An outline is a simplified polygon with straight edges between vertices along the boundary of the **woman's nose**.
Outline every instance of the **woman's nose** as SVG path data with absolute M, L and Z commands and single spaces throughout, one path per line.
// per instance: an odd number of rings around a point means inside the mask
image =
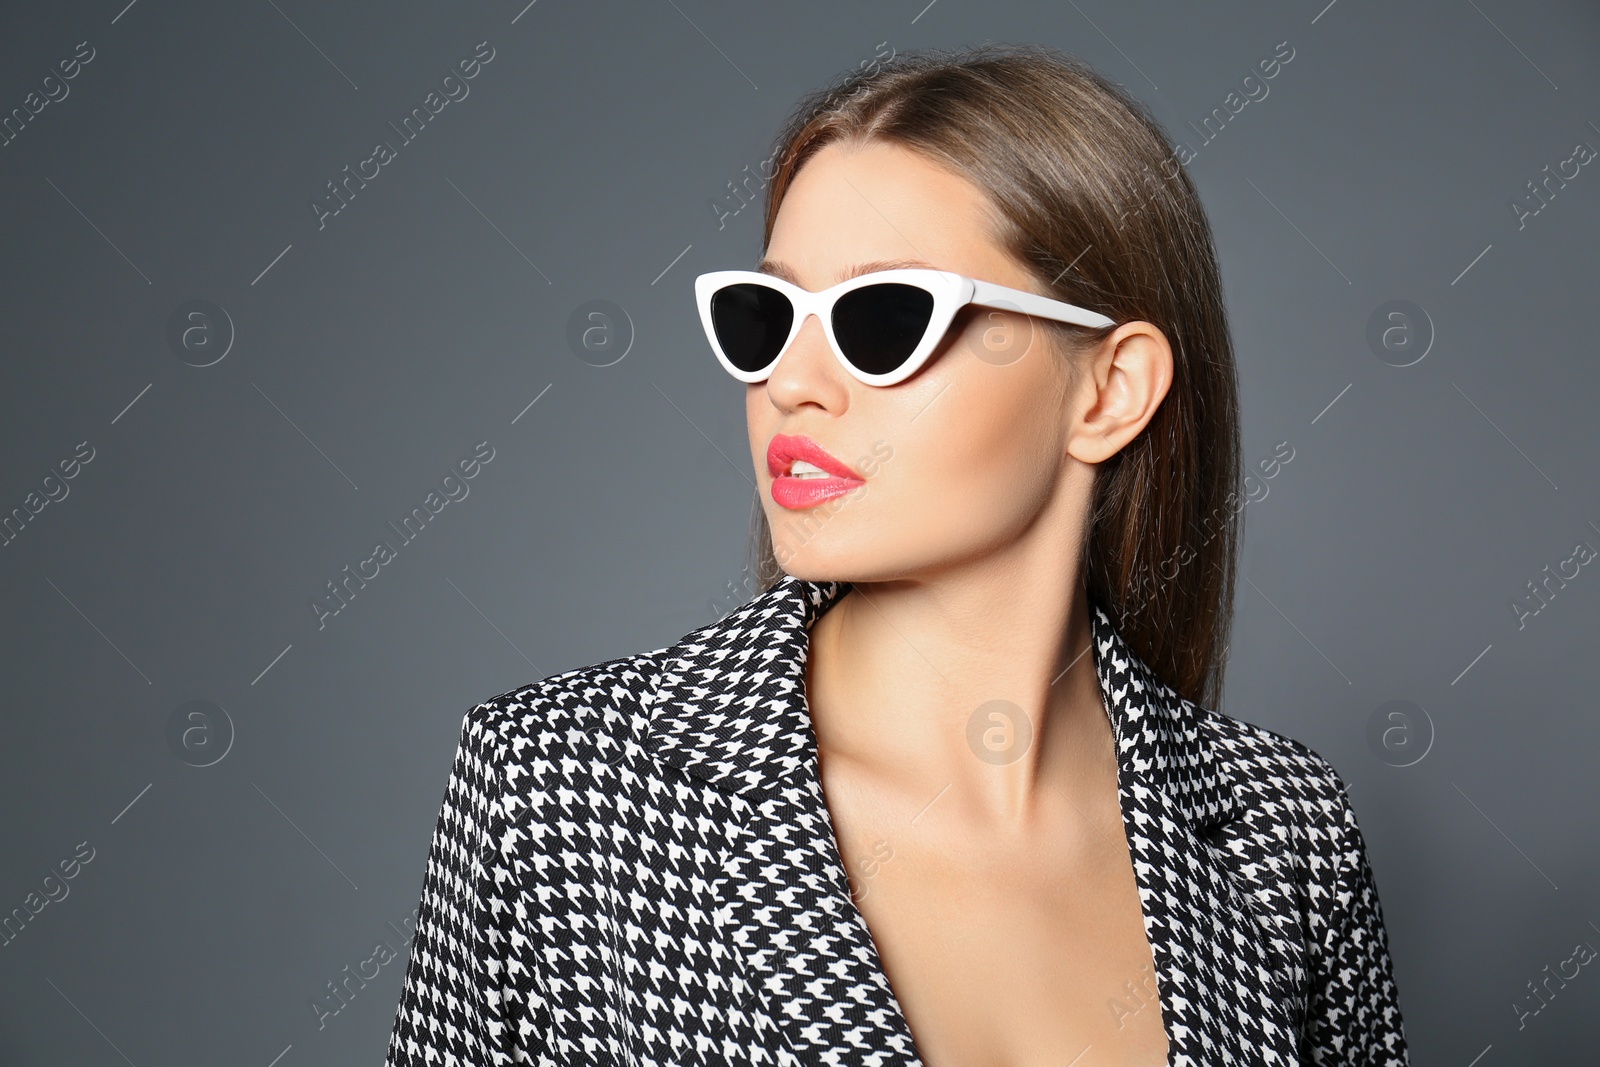
M 809 401 L 830 409 L 839 409 L 847 398 L 848 384 L 842 380 L 846 375 L 832 351 L 821 322 L 815 314 L 808 314 L 788 349 L 780 359 L 766 383 L 772 402 L 783 408 L 794 408 Z

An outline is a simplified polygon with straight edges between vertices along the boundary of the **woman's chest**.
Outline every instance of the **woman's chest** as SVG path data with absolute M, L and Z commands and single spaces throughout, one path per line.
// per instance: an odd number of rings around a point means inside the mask
M 611 813 L 584 812 L 579 799 L 605 796 L 600 789 L 546 788 L 531 792 L 513 833 L 516 895 L 493 908 L 505 924 L 504 1003 L 518 1006 L 506 1026 L 565 1063 L 682 1063 L 819 1062 L 998 1067 L 1164 1063 L 1163 1036 L 1175 1062 L 1222 1063 L 1297 1062 L 1296 1037 L 1263 976 L 1284 971 L 1259 943 L 1261 933 L 1231 881 L 1262 876 L 1262 851 L 1249 841 L 1218 848 L 1243 866 L 1225 868 L 1200 841 L 1177 834 L 1157 794 L 1131 788 L 1125 831 L 1120 809 L 1096 810 L 1077 796 L 1078 820 L 1050 835 L 1078 848 L 1032 866 L 984 864 L 982 849 L 927 833 L 951 796 L 928 796 L 888 821 L 876 821 L 805 773 L 775 790 L 739 794 L 640 761 L 624 766 L 627 793 Z M 1141 921 L 1149 921 L 1156 967 L 1150 961 Z M 1127 869 L 1129 844 L 1138 882 Z
M 839 851 L 850 880 L 851 896 L 871 932 L 881 963 L 927 1067 L 986 1064 L 996 1067 L 1156 1067 L 1167 1062 L 1167 1036 L 1137 883 L 1114 800 L 1088 811 L 1062 796 L 1021 832 L 956 830 L 934 818 L 936 804 L 913 822 L 893 819 L 862 792 L 837 783 L 828 800 Z

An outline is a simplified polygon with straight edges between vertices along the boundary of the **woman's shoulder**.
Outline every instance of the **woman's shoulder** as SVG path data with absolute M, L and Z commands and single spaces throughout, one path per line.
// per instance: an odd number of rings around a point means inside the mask
M 1197 722 L 1212 733 L 1221 751 L 1242 771 L 1280 776 L 1289 784 L 1319 795 L 1345 793 L 1345 783 L 1331 761 L 1305 743 L 1291 736 L 1220 711 L 1194 706 Z
M 650 696 L 656 688 L 665 649 L 623 656 L 558 673 L 484 700 L 468 709 L 462 725 L 463 745 L 474 744 L 487 761 L 501 764 L 541 759 L 567 764 L 597 760 L 609 763 L 619 758 L 630 737 L 636 735 L 647 720 Z
M 1284 844 L 1287 838 L 1298 838 L 1307 850 L 1326 854 L 1346 850 L 1356 822 L 1346 781 L 1330 760 L 1302 741 L 1272 729 L 1184 700 L 1183 704 L 1195 727 L 1208 735 L 1219 773 L 1239 801 L 1240 830 L 1248 829 Z

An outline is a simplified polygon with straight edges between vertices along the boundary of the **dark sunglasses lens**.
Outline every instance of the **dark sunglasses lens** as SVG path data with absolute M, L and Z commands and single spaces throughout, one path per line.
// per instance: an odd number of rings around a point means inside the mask
M 776 357 L 792 326 L 794 310 L 787 296 L 772 287 L 754 283 L 739 283 L 725 286 L 717 290 L 711 298 L 711 315 L 717 339 L 729 361 L 742 371 L 756 372 L 771 364 Z
M 904 364 L 922 340 L 930 322 L 934 305 L 933 294 L 919 287 L 900 283 L 885 282 L 863 286 L 840 297 L 833 308 L 833 329 L 845 357 L 861 371 L 871 374 L 887 374 Z

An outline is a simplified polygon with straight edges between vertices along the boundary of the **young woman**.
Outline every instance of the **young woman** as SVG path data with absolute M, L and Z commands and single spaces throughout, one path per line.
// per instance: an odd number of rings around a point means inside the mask
M 852 76 L 804 101 L 778 143 L 759 271 L 714 271 L 696 280 L 696 301 L 713 354 L 745 387 L 758 500 L 761 587 L 752 601 L 667 648 L 561 674 L 483 703 L 468 713 L 433 846 L 388 1063 L 994 1065 L 1406 1064 L 1406 1045 L 1375 883 L 1344 785 L 1330 764 L 1301 743 L 1216 712 L 1231 604 L 1240 500 L 1235 369 L 1209 226 L 1192 184 L 1143 107 L 1076 60 L 1042 48 L 984 48 L 958 54 L 922 53 Z

